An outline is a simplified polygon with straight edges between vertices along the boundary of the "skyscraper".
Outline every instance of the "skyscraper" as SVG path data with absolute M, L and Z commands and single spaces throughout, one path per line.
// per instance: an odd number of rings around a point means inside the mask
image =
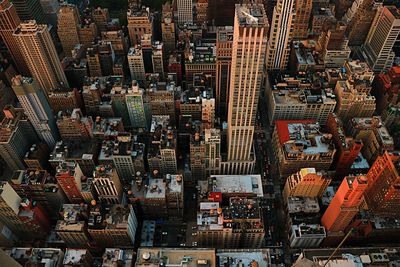
M 296 13 L 295 6 L 295 0 L 279 0 L 277 4 L 274 9 L 267 52 L 266 59 L 266 65 L 268 70 L 279 69 L 285 69 L 287 65 L 289 57 L 290 51 L 290 44 L 293 37 L 293 33 L 294 19 Z
M 46 142 L 50 149 L 53 148 L 58 138 L 58 131 L 54 117 L 48 101 L 43 91 L 39 87 L 36 81 L 31 78 L 23 77 L 19 75 L 14 77 L 12 81 L 13 83 L 12 87 L 20 103 L 32 124 L 38 135 L 44 142 Z
M 367 62 L 375 73 L 386 71 L 392 67 L 395 55 L 392 50 L 397 38 L 400 33 L 400 11 L 394 6 L 385 6 L 378 11 L 371 26 L 363 48 L 363 52 Z
M 40 0 L 12 0 L 12 1 L 15 6 L 17 13 L 21 20 L 25 21 L 30 20 L 36 20 L 38 23 L 43 24 L 41 23 L 46 23 L 45 16 Z
M 244 5 L 236 5 L 233 40 L 232 65 L 230 84 L 230 92 L 228 108 L 228 161 L 225 165 L 223 172 L 229 174 L 240 174 L 252 172 L 254 165 L 254 158 L 251 153 L 253 145 L 253 139 L 258 102 L 263 75 L 263 70 L 265 54 L 267 42 L 268 22 L 263 5 L 259 4 L 248 4 Z
M 193 4 L 192 0 L 177 0 L 178 20 L 178 22 L 180 25 L 185 23 L 189 23 L 193 22 Z
M 69 57 L 71 56 L 71 52 L 76 45 L 80 43 L 79 39 L 79 35 L 78 26 L 80 22 L 78 9 L 75 5 L 63 4 L 59 10 L 58 15 L 57 32 L 61 42 L 65 55 Z
M 2 22 L 0 25 L 0 35 L 8 50 L 17 68 L 21 74 L 26 75 L 30 75 L 29 70 L 21 52 L 15 39 L 13 33 L 18 26 L 21 22 L 16 12 L 15 6 L 8 0 L 4 0 L 0 2 L 0 21 Z
M 293 26 L 293 38 L 296 39 L 306 39 L 308 36 L 308 30 L 309 22 L 312 10 L 312 6 L 313 2 L 312 0 L 296 0 L 295 9 L 296 7 L 296 21 Z
M 322 223 L 328 232 L 338 232 L 345 231 L 347 227 L 351 221 L 357 213 L 360 205 L 363 199 L 363 195 L 367 187 L 368 182 L 366 176 L 359 176 L 355 177 L 345 177 L 328 208 L 321 219 Z
M 368 182 L 368 187 L 365 196 L 368 206 L 374 213 L 393 217 L 398 217 L 400 208 L 400 187 L 399 164 L 399 156 L 395 154 L 390 154 L 386 151 L 383 155 L 379 156 L 373 164 L 367 174 Z
M 28 21 L 20 24 L 13 34 L 23 55 L 33 77 L 39 84 L 41 88 L 45 91 L 46 97 L 51 89 L 58 88 L 62 85 L 68 85 L 66 77 L 63 70 L 54 45 L 47 27 L 47 25 L 41 24 L 37 24 L 36 21 Z

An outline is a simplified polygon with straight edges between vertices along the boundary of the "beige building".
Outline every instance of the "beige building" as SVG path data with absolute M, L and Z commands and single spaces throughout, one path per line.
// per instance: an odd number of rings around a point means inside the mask
M 307 39 L 308 35 L 308 29 L 312 8 L 313 1 L 311 0 L 297 0 L 295 4 L 296 12 L 295 16 L 296 20 L 296 21 L 293 26 L 293 38 L 296 39 Z
M 254 129 L 260 91 L 262 82 L 265 53 L 267 44 L 268 22 L 263 5 L 248 5 L 237 5 L 235 13 L 232 60 L 232 66 L 230 82 L 230 92 L 228 110 L 228 150 L 227 161 L 224 165 L 222 172 L 226 174 L 241 174 L 252 173 L 254 166 L 254 155 L 252 154 Z
M 128 29 L 131 47 L 141 43 L 141 40 L 144 34 L 148 34 L 152 35 L 153 31 L 153 19 L 152 15 L 148 9 L 144 9 L 136 11 L 132 10 L 128 10 L 127 15 L 128 25 Z
M 290 44 L 293 38 L 294 19 L 296 15 L 296 0 L 278 0 L 273 12 L 272 22 L 271 26 L 266 58 L 266 65 L 268 70 L 279 69 L 286 69 L 288 63 L 290 52 Z
M 385 6 L 378 11 L 371 26 L 363 48 L 363 53 L 369 65 L 376 74 L 387 70 L 392 67 L 395 55 L 392 50 L 397 38 L 400 33 L 400 11 L 394 6 Z
M 269 106 L 268 111 L 269 120 L 272 125 L 277 120 L 300 120 L 304 119 L 309 120 L 315 120 L 322 125 L 325 125 L 329 115 L 334 111 L 336 104 L 335 96 L 331 89 L 322 89 L 317 93 L 311 81 L 301 79 L 297 79 L 294 77 L 287 77 L 275 84 L 267 84 L 267 97 Z
M 83 140 L 87 140 L 94 137 L 92 131 L 93 126 L 93 122 L 91 117 L 87 117 L 83 115 L 80 109 L 75 109 L 69 114 L 60 112 L 58 115 L 57 126 L 59 130 L 60 136 L 62 140 L 77 140 L 75 141 Z
M 97 28 L 95 23 L 90 21 L 84 23 L 82 23 L 80 28 L 79 29 L 79 39 L 81 44 L 87 47 L 91 46 L 93 44 L 92 43 L 97 35 Z
M 331 179 L 324 177 L 322 173 L 316 171 L 315 168 L 304 168 L 299 171 L 293 174 L 286 179 L 286 181 L 283 193 L 284 199 L 285 200 L 289 197 L 305 197 L 314 198 L 316 197 L 321 198 L 323 194 L 326 190 L 331 181 Z
M 93 184 L 97 194 L 98 198 L 101 203 L 112 204 L 117 204 L 121 203 L 122 199 L 122 185 L 116 170 L 111 167 L 113 166 L 97 166 L 93 174 Z
M 163 5 L 162 10 L 162 21 L 161 23 L 162 39 L 166 53 L 172 52 L 175 48 L 175 25 L 173 12 L 173 8 L 170 2 L 168 1 Z
M 139 81 L 140 82 L 144 82 L 145 80 L 145 71 L 143 58 L 142 54 L 142 50 L 139 46 L 135 48 L 131 47 L 129 50 L 127 57 L 128 59 L 128 64 L 130 72 L 131 78 L 133 80 Z
M 187 23 L 192 23 L 193 21 L 193 1 L 191 0 L 177 0 L 177 4 L 178 20 L 179 25 L 181 25 Z
M 69 57 L 72 55 L 71 51 L 74 50 L 75 46 L 80 43 L 79 36 L 79 23 L 80 25 L 79 11 L 75 5 L 67 4 L 62 4 L 58 12 L 57 29 L 57 33 L 64 51 L 65 55 Z
M 335 94 L 337 98 L 337 103 L 336 107 L 335 112 L 345 123 L 352 118 L 359 117 L 372 117 L 376 107 L 375 97 L 368 94 L 359 92 L 351 85 L 349 81 L 337 81 L 335 89 Z
M 275 155 L 278 162 L 279 171 L 281 177 L 286 177 L 301 170 L 303 168 L 315 168 L 317 171 L 330 169 L 329 168 L 333 161 L 336 150 L 333 143 L 331 135 L 321 133 L 319 124 L 309 120 L 289 121 L 285 121 L 276 121 L 274 132 L 272 138 L 272 143 Z
M 48 94 L 51 89 L 60 87 L 61 86 L 69 86 L 60 62 L 58 55 L 48 29 L 47 25 L 42 24 L 38 24 L 34 21 L 28 21 L 20 24 L 13 34 L 17 41 L 22 54 L 23 54 L 26 62 L 34 79 L 38 82 L 41 88 Z M 36 53 L 32 53 L 33 50 L 37 51 Z

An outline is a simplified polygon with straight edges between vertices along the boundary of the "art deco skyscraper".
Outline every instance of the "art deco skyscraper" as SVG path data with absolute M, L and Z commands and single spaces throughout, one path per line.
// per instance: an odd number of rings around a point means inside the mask
M 12 86 L 14 91 L 26 114 L 31 122 L 39 137 L 45 142 L 46 142 L 50 149 L 54 147 L 56 142 L 58 138 L 58 132 L 55 119 L 51 109 L 48 101 L 44 93 L 40 88 L 36 81 L 31 78 L 23 77 L 19 75 L 12 78 Z
M 279 69 L 285 69 L 288 63 L 289 56 L 290 52 L 290 44 L 293 37 L 294 18 L 296 13 L 295 6 L 297 0 L 279 0 L 276 5 L 274 9 L 267 52 L 266 59 L 266 65 L 268 70 Z
M 400 33 L 400 11 L 394 6 L 386 6 L 378 10 L 371 27 L 364 45 L 364 53 L 368 63 L 374 72 L 377 73 L 388 70 L 393 64 L 395 55 L 392 49 Z
M 77 7 L 74 5 L 67 4 L 63 4 L 60 9 L 58 13 L 58 17 L 57 32 L 61 42 L 64 52 L 66 56 L 71 56 L 71 51 L 74 49 L 75 45 L 80 43 L 79 38 L 78 26 L 79 24 L 79 13 Z
M 47 25 L 41 24 L 37 24 L 36 21 L 28 21 L 21 24 L 15 31 L 13 35 L 15 37 L 21 52 L 24 56 L 26 62 L 34 79 L 38 82 L 40 86 L 45 92 L 47 97 L 49 91 L 52 89 L 58 88 L 62 85 L 68 85 L 66 77 L 63 70 L 54 45 L 47 27 Z
M 16 12 L 15 6 L 8 0 L 2 0 L 0 3 L 0 35 L 8 50 L 19 72 L 24 75 L 30 75 L 29 70 L 25 61 L 21 53 L 14 37 L 13 33 L 18 26 L 21 22 Z
M 41 23 L 46 23 L 45 16 L 40 0 L 12 0 L 12 1 L 16 8 L 17 13 L 21 20 L 25 21 L 30 20 L 36 20 L 38 23 L 43 24 Z
M 268 22 L 263 5 L 259 4 L 246 4 L 244 5 L 236 5 L 234 27 L 232 59 L 232 66 L 230 82 L 230 91 L 228 109 L 228 157 L 223 172 L 229 174 L 238 174 L 251 173 L 254 166 L 254 159 L 252 155 L 253 139 L 258 102 L 263 76 L 263 70 L 265 54 L 267 44 Z

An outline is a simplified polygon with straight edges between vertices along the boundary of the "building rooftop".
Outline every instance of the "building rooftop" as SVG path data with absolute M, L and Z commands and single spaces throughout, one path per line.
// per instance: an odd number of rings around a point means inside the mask
M 0 125 L 0 143 L 7 143 L 16 131 L 18 127 L 20 121 L 23 120 L 27 121 L 27 118 L 22 109 L 16 109 L 12 107 L 7 107 L 7 108 L 3 110 L 5 116 Z
M 84 142 L 78 141 L 60 141 L 56 143 L 54 150 L 50 153 L 50 157 L 49 162 L 59 163 L 68 160 L 77 160 L 81 159 L 88 160 L 93 159 L 98 154 L 97 149 L 98 151 L 98 144 L 96 140 L 89 140 Z
M 301 237 L 306 238 L 311 238 L 317 236 L 325 237 L 326 235 L 325 227 L 321 226 L 323 225 L 311 224 L 309 225 L 303 224 L 299 225 L 293 225 L 292 227 L 292 231 L 295 236 L 301 238 Z
M 177 140 L 177 136 L 176 129 L 170 125 L 170 119 L 168 115 L 164 116 L 152 116 L 152 120 L 150 128 L 150 140 L 151 144 L 149 147 L 148 153 L 150 157 L 155 157 L 160 155 L 160 149 L 175 149 Z
M 150 179 L 149 182 L 147 191 L 145 194 L 145 198 L 148 199 L 154 198 L 161 199 L 159 198 L 164 199 L 166 195 L 166 185 L 163 180 L 164 179 Z
M 131 211 L 129 207 L 126 208 L 122 205 L 118 204 L 106 206 L 106 205 L 102 206 L 98 204 L 98 205 L 91 207 L 90 213 L 88 221 L 88 226 L 90 229 L 94 229 L 98 230 L 103 229 L 128 229 L 128 220 Z
M 288 209 L 289 214 L 294 213 L 317 213 L 321 210 L 319 206 L 318 201 L 316 198 L 302 197 L 288 197 L 287 201 Z
M 356 169 L 364 170 L 368 170 L 370 167 L 367 160 L 363 157 L 362 153 L 360 152 L 357 157 L 353 163 L 351 167 L 351 170 L 358 170 Z
M 105 137 L 114 138 L 119 135 L 118 134 L 118 133 L 123 131 L 123 125 L 122 118 L 114 117 L 116 118 L 103 118 L 99 116 L 97 116 L 93 124 L 93 135 L 97 137 Z
M 83 262 L 89 251 L 85 249 L 73 249 L 67 248 L 65 252 L 63 263 L 65 265 L 70 265 L 74 266 L 75 264 L 77 265 Z
M 332 140 L 332 135 L 328 134 L 323 134 L 320 132 L 320 128 L 319 124 L 311 121 L 287 121 L 279 120 L 275 122 L 275 126 L 278 132 L 279 139 L 280 143 L 283 147 L 289 157 L 295 157 L 303 154 L 314 155 L 318 154 L 322 156 L 327 156 L 332 157 L 335 150 Z
M 194 249 L 164 248 L 139 248 L 137 254 L 137 258 L 135 266 L 140 267 L 148 266 L 149 267 L 154 267 L 163 266 L 170 267 L 179 265 L 190 267 L 216 267 L 215 256 L 215 249 L 202 249 L 198 248 Z
M 24 248 L 14 247 L 8 251 L 8 254 L 18 262 L 24 266 L 35 267 L 47 266 L 45 267 L 57 267 L 61 265 L 63 260 L 64 254 L 61 249 L 51 248 Z
M 103 261 L 102 267 L 114 267 L 118 266 L 123 267 L 131 267 L 134 256 L 134 252 L 133 250 L 114 248 L 106 248 L 104 253 L 102 257 Z
M 219 266 L 230 267 L 235 267 L 242 264 L 244 266 L 250 266 L 267 267 L 271 266 L 271 262 L 270 253 L 269 249 L 252 249 L 248 250 L 232 249 L 223 249 L 221 250 L 217 250 L 217 258 Z
M 263 27 L 268 26 L 268 21 L 267 16 L 264 9 L 264 6 L 260 4 L 248 4 L 238 5 L 238 4 L 234 7 L 236 8 L 235 13 L 238 18 L 240 26 L 244 27 L 248 26 L 257 27 Z
M 263 189 L 261 179 L 261 175 L 212 175 L 209 180 L 209 184 L 211 184 L 210 192 L 214 192 L 231 193 L 246 193 L 253 194 L 258 197 L 263 197 Z

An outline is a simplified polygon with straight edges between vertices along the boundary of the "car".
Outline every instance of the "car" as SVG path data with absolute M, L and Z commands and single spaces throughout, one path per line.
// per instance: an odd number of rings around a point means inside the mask
M 192 246 L 197 246 L 197 242 L 192 242 Z
M 197 197 L 197 195 L 195 194 L 193 194 L 193 199 L 196 199 Z
M 193 226 L 192 229 L 193 230 L 197 229 L 197 226 Z
M 185 247 L 187 245 L 185 243 L 181 243 L 180 246 Z
M 192 236 L 197 236 L 197 232 L 193 232 L 195 233 L 192 233 Z
M 162 232 L 162 235 L 167 235 L 169 233 L 165 232 Z

